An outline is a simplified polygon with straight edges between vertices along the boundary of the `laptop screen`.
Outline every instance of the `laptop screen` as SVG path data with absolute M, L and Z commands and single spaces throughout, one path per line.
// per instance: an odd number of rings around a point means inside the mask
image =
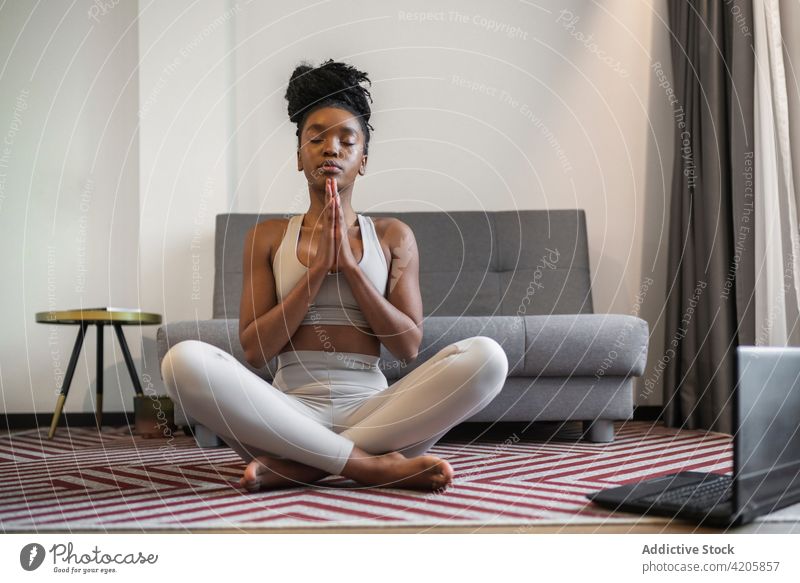
M 735 470 L 736 476 L 735 498 L 736 509 L 746 507 L 745 512 L 767 513 L 795 502 L 800 496 L 800 347 L 770 347 L 738 346 L 738 385 L 735 390 L 735 422 Z

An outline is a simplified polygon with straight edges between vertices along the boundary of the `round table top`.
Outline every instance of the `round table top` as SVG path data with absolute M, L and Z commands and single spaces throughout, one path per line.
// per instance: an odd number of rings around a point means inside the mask
M 74 309 L 70 310 L 36 312 L 36 322 L 40 323 L 61 324 L 74 324 L 87 323 L 92 324 L 149 325 L 160 324 L 162 320 L 160 314 L 137 311 L 123 311 L 119 310 L 109 311 L 98 309 Z

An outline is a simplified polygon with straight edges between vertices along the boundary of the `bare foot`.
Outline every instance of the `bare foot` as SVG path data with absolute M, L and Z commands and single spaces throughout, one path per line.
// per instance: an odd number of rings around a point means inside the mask
M 262 489 L 273 489 L 288 488 L 306 485 L 319 480 L 329 475 L 328 472 L 292 460 L 265 456 L 261 456 L 253 459 L 247 466 L 242 477 L 239 482 L 240 486 L 252 492 L 258 491 Z
M 342 472 L 344 476 L 349 477 L 362 484 L 377 487 L 418 489 L 422 490 L 443 491 L 452 481 L 454 473 L 449 463 L 435 456 L 429 455 L 418 456 L 413 458 L 407 458 L 399 452 L 392 452 L 377 456 L 359 455 L 365 453 L 357 449 L 356 455 L 352 455 Z

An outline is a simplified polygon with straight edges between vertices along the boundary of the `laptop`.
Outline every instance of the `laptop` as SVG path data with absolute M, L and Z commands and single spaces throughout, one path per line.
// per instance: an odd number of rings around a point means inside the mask
M 587 494 L 587 498 L 599 505 L 615 510 L 671 517 L 713 527 L 738 526 L 800 501 L 800 347 L 774 347 L 738 346 L 737 351 L 737 382 L 733 392 L 733 426 L 734 460 L 733 475 L 686 471 Z

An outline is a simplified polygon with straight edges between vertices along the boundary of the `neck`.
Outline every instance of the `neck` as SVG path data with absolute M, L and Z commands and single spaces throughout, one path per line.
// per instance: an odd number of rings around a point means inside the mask
M 320 191 L 310 187 L 309 189 L 310 199 L 310 205 L 302 226 L 316 229 L 321 227 L 322 223 L 321 218 L 325 209 L 325 198 L 326 194 L 324 188 Z M 351 205 L 352 185 L 339 190 L 340 205 L 343 213 L 345 223 L 349 228 L 357 225 L 357 216 Z

